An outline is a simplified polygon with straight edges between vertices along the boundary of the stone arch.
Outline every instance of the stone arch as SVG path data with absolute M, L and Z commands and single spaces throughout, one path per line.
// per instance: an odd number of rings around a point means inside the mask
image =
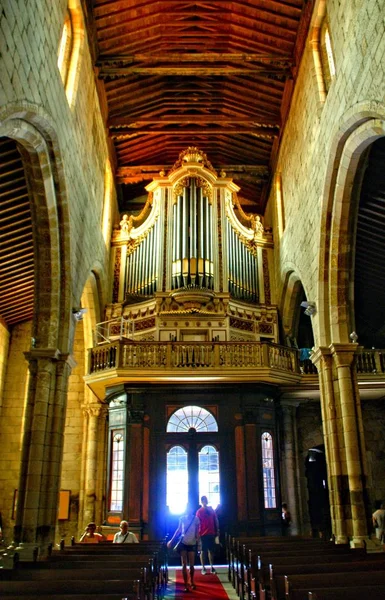
M 85 348 L 90 348 L 93 344 L 93 339 L 92 332 L 94 331 L 96 324 L 102 320 L 101 315 L 101 301 L 98 276 L 96 272 L 92 271 L 84 287 L 81 299 L 81 307 L 87 309 L 87 311 L 84 316 L 84 340 Z
M 360 158 L 367 147 L 377 139 L 385 135 L 385 106 L 371 102 L 358 105 L 346 113 L 343 122 L 333 134 L 330 154 L 324 190 L 321 224 L 318 299 L 320 345 L 328 345 L 333 342 L 349 343 L 349 311 L 347 305 L 349 297 L 350 237 L 349 224 L 351 212 L 351 196 L 353 184 Z
M 298 326 L 299 316 L 298 308 L 300 302 L 304 297 L 309 298 L 301 277 L 298 273 L 296 268 L 290 267 L 286 273 L 282 292 L 281 309 L 283 334 L 289 338 L 293 337 Z
M 27 179 L 34 225 L 35 266 L 36 270 L 35 285 L 35 299 L 33 333 L 39 348 L 54 348 L 63 353 L 69 353 L 68 348 L 71 306 L 70 282 L 70 248 L 69 219 L 66 196 L 66 189 L 60 151 L 55 131 L 46 114 L 40 109 L 25 103 L 17 106 L 7 106 L 0 113 L 0 136 L 10 138 L 17 142 L 21 151 Z

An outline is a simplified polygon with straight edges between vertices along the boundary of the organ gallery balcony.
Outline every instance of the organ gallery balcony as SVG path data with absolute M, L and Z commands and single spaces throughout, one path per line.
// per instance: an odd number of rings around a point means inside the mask
M 298 389 L 318 387 L 318 379 L 317 370 L 310 360 L 301 361 L 299 350 L 272 343 L 254 342 L 169 342 L 157 342 L 135 341 L 128 339 L 118 339 L 106 343 L 102 343 L 89 350 L 88 373 L 85 378 L 86 383 L 100 398 L 104 397 L 105 388 L 125 382 L 178 382 L 193 383 L 206 382 L 266 382 L 284 388 Z M 360 349 L 357 359 L 358 382 L 360 387 L 385 385 L 385 351 Z
M 183 382 L 216 381 L 228 382 L 240 381 L 245 382 L 262 381 L 279 384 L 286 382 L 293 384 L 300 381 L 301 375 L 297 350 L 275 344 L 254 342 L 202 342 L 196 343 L 174 342 L 137 342 L 129 340 L 118 340 L 89 349 L 89 373 L 85 380 L 92 389 L 99 382 L 108 380 L 110 385 L 123 381 L 179 381 Z

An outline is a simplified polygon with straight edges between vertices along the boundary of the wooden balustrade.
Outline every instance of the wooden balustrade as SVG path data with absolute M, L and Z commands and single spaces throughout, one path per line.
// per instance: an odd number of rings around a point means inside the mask
M 317 370 L 310 360 L 300 361 L 297 349 L 270 343 L 248 342 L 151 342 L 122 339 L 91 348 L 89 352 L 89 374 L 95 374 L 114 369 L 141 370 L 150 370 L 197 369 L 201 371 L 231 371 L 235 369 L 247 369 L 251 370 L 268 369 L 305 377 L 317 375 Z M 385 374 L 385 351 L 374 349 L 363 349 L 357 353 L 357 375 L 372 375 Z
M 171 342 L 137 342 L 125 340 L 118 340 L 113 342 L 95 347 L 90 350 L 90 374 L 118 368 L 127 369 L 167 369 L 196 368 L 201 370 L 220 369 L 249 369 L 268 368 L 295 373 L 299 373 L 297 350 L 273 344 L 253 342 L 201 342 L 197 343 Z

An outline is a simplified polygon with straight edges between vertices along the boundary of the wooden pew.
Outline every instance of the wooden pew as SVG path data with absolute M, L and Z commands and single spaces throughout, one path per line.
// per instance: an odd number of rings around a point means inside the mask
M 331 589 L 323 588 L 325 589 L 315 589 L 311 592 L 308 593 L 307 600 L 384 600 L 385 596 L 384 590 L 382 586 L 358 586 L 353 588 L 349 588 L 348 593 L 346 587 L 335 587 Z
M 69 546 L 61 545 L 61 550 L 52 552 L 51 562 L 58 563 L 62 563 L 63 559 L 70 560 L 73 566 L 78 562 L 82 564 L 82 568 L 86 568 L 85 563 L 89 562 L 93 563 L 96 560 L 103 560 L 105 566 L 112 564 L 117 564 L 117 560 L 121 562 L 120 568 L 124 568 L 126 561 L 134 562 L 134 561 L 143 563 L 151 557 L 152 567 L 149 571 L 155 593 L 158 598 L 162 598 L 165 593 L 168 580 L 168 555 L 165 540 L 152 540 L 141 542 L 138 544 L 114 544 L 111 542 L 103 542 L 96 545 L 76 543 Z
M 32 581 L 4 580 L 0 581 L 0 598 L 6 598 L 10 595 L 17 596 L 21 599 L 28 595 L 37 595 L 48 598 L 51 600 L 53 596 L 67 594 L 87 595 L 99 598 L 107 594 L 120 594 L 121 598 L 126 597 L 137 600 L 144 600 L 146 597 L 137 580 L 97 580 L 93 579 L 83 580 L 73 579 L 71 580 L 48 580 Z
M 351 551 L 348 545 L 342 546 L 335 546 L 334 544 L 317 540 L 316 544 L 312 545 L 297 543 L 299 544 L 291 544 L 288 550 L 288 546 L 278 549 L 274 544 L 273 549 L 268 543 L 261 551 L 258 543 L 258 548 L 252 543 L 247 549 L 244 545 L 242 552 L 237 555 L 232 567 L 234 571 L 233 578 L 234 582 L 234 586 L 241 600 L 243 600 L 245 596 L 252 597 L 252 580 L 258 577 L 262 563 L 274 563 L 282 559 L 287 560 L 291 558 L 293 562 L 300 563 L 305 562 L 309 555 L 318 560 L 318 557 L 324 557 L 324 560 L 333 560 L 334 557 L 347 556 L 351 556 Z
M 276 577 L 276 582 L 278 593 L 278 600 L 308 600 L 308 593 L 311 591 L 327 588 L 334 590 L 334 588 L 345 588 L 345 598 L 351 598 L 350 593 L 352 589 L 359 587 L 376 587 L 383 592 L 383 598 L 385 598 L 385 572 L 381 570 L 379 571 L 369 571 L 328 573 L 308 574 Z M 364 598 L 372 597 L 365 594 Z M 319 595 L 319 591 L 314 593 Z
M 310 562 L 304 564 L 290 565 L 269 565 L 269 574 L 267 578 L 264 570 L 263 576 L 260 580 L 259 593 L 260 600 L 264 600 L 267 596 L 272 600 L 277 600 L 285 595 L 284 576 L 287 576 L 290 580 L 293 575 L 333 574 L 342 573 L 348 578 L 350 573 L 381 571 L 385 571 L 385 554 L 383 555 L 377 555 L 372 558 L 369 554 L 363 559 L 354 560 L 354 557 L 344 562 L 332 563 L 318 563 Z M 281 578 L 281 588 L 278 590 L 277 578 Z M 269 591 L 268 595 L 266 592 L 267 588 Z
M 0 571 L 0 597 L 9 599 L 18 598 L 22 600 L 58 596 L 63 600 L 65 596 L 74 600 L 82 600 L 100 598 L 100 600 L 146 600 L 163 599 L 167 583 L 167 562 L 162 551 L 164 544 L 156 542 L 151 544 L 141 545 L 105 544 L 71 546 L 71 551 L 62 547 L 61 551 L 54 551 L 48 560 L 30 563 L 20 562 L 17 569 Z

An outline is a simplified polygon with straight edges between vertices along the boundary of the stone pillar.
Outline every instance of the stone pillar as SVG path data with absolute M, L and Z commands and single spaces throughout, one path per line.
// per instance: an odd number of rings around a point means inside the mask
M 343 477 L 340 453 L 340 446 L 338 434 L 337 417 L 337 409 L 333 381 L 333 361 L 331 351 L 328 347 L 320 347 L 312 355 L 312 360 L 317 366 L 320 382 L 321 408 L 328 477 L 328 482 L 332 529 L 337 544 L 346 544 L 348 540 L 342 495 L 342 481 Z
M 57 516 L 66 408 L 68 379 L 74 363 L 69 355 L 63 355 L 56 349 L 42 349 L 38 348 L 25 354 L 29 362 L 30 378 L 25 414 L 16 517 L 14 535 L 15 543 L 19 545 L 20 560 L 30 560 L 37 548 L 40 556 L 45 556 L 49 545 L 54 541 Z
M 356 393 L 358 389 L 356 383 L 355 352 L 357 344 L 335 344 L 331 345 L 332 354 L 337 370 L 342 426 L 346 471 L 348 480 L 349 500 L 350 509 L 345 515 L 351 523 L 349 529 L 352 535 L 351 546 L 356 547 L 361 547 L 368 536 L 364 497 L 364 490 L 366 483 L 366 470 L 365 449 L 363 445 L 363 439 L 362 416 L 360 400 Z
M 86 422 L 86 447 L 84 459 L 84 482 L 83 501 L 82 528 L 88 523 L 96 520 L 97 483 L 98 479 L 98 445 L 101 432 L 104 428 L 104 422 L 107 412 L 106 406 L 98 403 L 83 406 Z
M 299 516 L 299 493 L 298 495 L 299 486 L 298 482 L 297 453 L 295 432 L 296 426 L 296 409 L 299 404 L 286 404 L 282 402 L 283 427 L 284 445 L 283 470 L 285 478 L 286 497 L 282 500 L 287 503 L 292 517 L 292 523 L 290 529 L 290 535 L 298 535 L 300 519 Z
M 337 543 L 347 543 L 350 538 L 352 547 L 362 546 L 363 540 L 367 540 L 367 529 L 364 500 L 364 490 L 366 475 L 366 469 L 361 408 L 359 399 L 354 360 L 357 344 L 334 344 L 327 348 L 319 348 L 312 354 L 312 360 L 317 366 L 320 378 L 321 405 L 328 473 L 328 481 L 333 532 Z

